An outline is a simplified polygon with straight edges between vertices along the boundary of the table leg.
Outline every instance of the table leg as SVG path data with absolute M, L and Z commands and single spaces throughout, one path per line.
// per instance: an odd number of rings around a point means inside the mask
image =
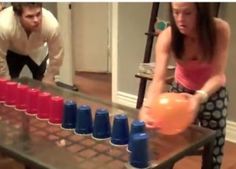
M 27 165 L 26 164 L 24 168 L 27 169 L 33 169 L 29 166 Z
M 143 101 L 145 94 L 146 85 L 147 81 L 146 79 L 141 79 L 140 82 L 138 94 L 138 97 L 136 107 L 138 109 L 142 107 Z
M 174 168 L 174 164 L 170 164 L 166 169 L 173 169 Z
M 203 160 L 202 165 L 202 169 L 212 169 L 213 167 L 213 152 L 214 140 L 204 146 L 202 157 L 203 157 L 202 160 Z

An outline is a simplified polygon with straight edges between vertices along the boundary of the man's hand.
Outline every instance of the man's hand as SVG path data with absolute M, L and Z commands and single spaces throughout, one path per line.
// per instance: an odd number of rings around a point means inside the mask
M 42 79 L 42 81 L 43 83 L 56 86 L 56 84 L 54 80 L 53 79 L 49 79 L 45 77 Z

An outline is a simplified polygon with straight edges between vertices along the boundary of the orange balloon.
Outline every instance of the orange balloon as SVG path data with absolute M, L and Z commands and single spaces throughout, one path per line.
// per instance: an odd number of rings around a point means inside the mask
M 153 100 L 150 110 L 149 115 L 155 122 L 155 126 L 161 134 L 172 135 L 177 134 L 183 131 L 193 122 L 194 118 L 194 114 L 190 110 L 190 103 L 187 97 L 183 95 L 176 93 L 163 93 Z

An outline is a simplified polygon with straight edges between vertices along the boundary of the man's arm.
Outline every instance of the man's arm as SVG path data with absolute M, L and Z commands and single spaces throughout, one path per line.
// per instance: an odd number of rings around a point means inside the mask
M 6 32 L 0 27 L 0 77 L 4 77 L 8 79 L 10 79 L 9 71 L 6 60 L 6 55 L 9 45 L 9 38 Z
M 48 42 L 49 56 L 49 64 L 47 68 L 46 72 L 43 79 L 43 82 L 48 83 L 54 83 L 54 76 L 59 74 L 59 69 L 62 64 L 63 56 L 64 52 L 63 51 L 63 47 L 62 40 L 59 28 L 59 26 L 57 26 L 54 31 L 49 38 L 47 44 Z

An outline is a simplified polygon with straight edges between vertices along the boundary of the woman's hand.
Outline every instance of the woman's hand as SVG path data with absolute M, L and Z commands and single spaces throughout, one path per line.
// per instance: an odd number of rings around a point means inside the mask
M 197 116 L 197 114 L 199 111 L 201 103 L 201 97 L 198 95 L 194 95 L 187 93 L 180 93 L 181 95 L 185 95 L 183 96 L 187 98 L 185 99 L 188 99 L 190 103 L 190 108 L 189 106 L 190 110 L 189 111 L 193 113 L 194 120 Z
M 144 121 L 147 128 L 155 128 L 155 122 L 150 115 L 149 110 L 151 108 L 143 106 L 140 111 L 139 114 L 139 120 L 140 120 Z

